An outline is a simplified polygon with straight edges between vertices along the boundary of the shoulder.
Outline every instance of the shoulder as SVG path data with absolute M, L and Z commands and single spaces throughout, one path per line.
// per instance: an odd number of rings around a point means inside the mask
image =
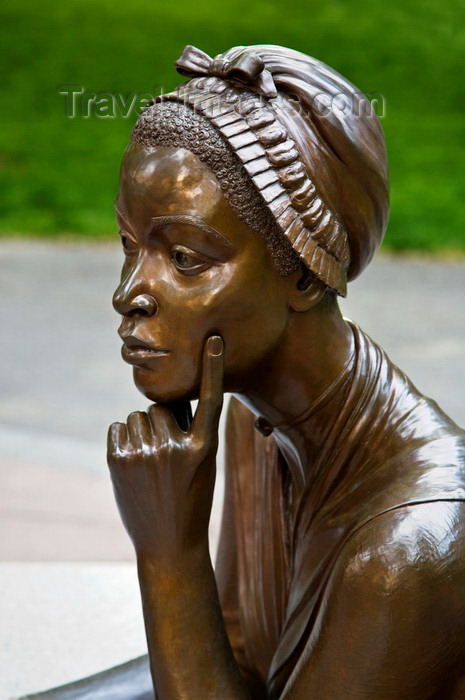
M 304 698 L 310 683 L 326 691 L 317 698 L 373 698 L 385 700 L 395 697 L 422 700 L 427 697 L 454 698 L 453 691 L 462 681 L 465 664 L 465 613 L 464 598 L 465 576 L 465 503 L 444 501 L 401 507 L 378 516 L 361 527 L 346 543 L 340 553 L 324 592 L 317 622 L 294 672 L 292 684 L 297 693 L 288 697 Z M 338 667 L 337 675 L 330 672 Z
M 463 593 L 465 582 L 465 541 L 464 528 L 465 504 L 451 501 L 404 506 L 375 517 L 359 529 L 342 548 L 321 599 L 318 615 L 282 696 L 291 699 L 308 698 L 308 688 L 315 688 L 314 699 L 387 700 L 402 698 L 409 700 L 423 700 L 427 697 L 444 698 L 463 697 L 465 658 L 465 610 Z M 457 695 L 459 686 L 463 692 Z
M 351 625 L 354 617 L 376 627 L 402 648 L 414 633 L 417 651 L 437 659 L 444 653 L 459 653 L 463 661 L 465 657 L 465 608 L 464 604 L 465 576 L 465 501 L 435 501 L 396 508 L 374 518 L 363 526 L 346 542 L 332 575 L 333 605 L 338 608 L 338 614 Z
M 439 500 L 397 507 L 375 517 L 357 530 L 345 544 L 342 554 L 345 585 L 356 585 L 369 581 L 377 595 L 388 596 L 405 595 L 404 585 L 418 586 L 417 594 L 423 586 L 422 594 L 436 596 L 449 589 L 457 577 L 461 585 L 465 586 L 465 501 L 455 500 Z

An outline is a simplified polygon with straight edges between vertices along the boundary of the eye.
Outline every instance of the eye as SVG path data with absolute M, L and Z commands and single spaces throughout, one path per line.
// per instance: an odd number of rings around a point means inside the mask
M 173 256 L 176 266 L 180 269 L 186 269 L 191 267 L 195 265 L 195 261 L 192 257 L 185 253 L 180 251 L 176 251 Z
M 137 248 L 137 243 L 125 230 L 120 230 L 119 233 L 124 251 L 127 253 L 134 252 Z
M 209 268 L 213 263 L 199 254 L 188 249 L 178 245 L 173 248 L 171 252 L 171 259 L 173 264 L 178 270 L 187 275 L 193 275 L 198 274 Z

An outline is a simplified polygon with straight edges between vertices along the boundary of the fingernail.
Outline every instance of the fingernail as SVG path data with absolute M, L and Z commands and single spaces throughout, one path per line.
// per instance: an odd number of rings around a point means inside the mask
M 219 336 L 213 336 L 208 339 L 208 351 L 211 356 L 220 356 L 223 351 L 223 339 Z

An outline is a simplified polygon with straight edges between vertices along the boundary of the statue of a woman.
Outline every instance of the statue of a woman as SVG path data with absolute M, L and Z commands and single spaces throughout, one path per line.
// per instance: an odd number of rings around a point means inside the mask
M 359 91 L 329 67 L 301 53 L 274 46 L 237 47 L 214 59 L 188 46 L 176 66 L 192 80 L 149 106 L 139 118 L 123 160 L 116 206 L 126 262 L 113 304 L 122 317 L 123 358 L 134 366 L 134 383 L 155 404 L 110 427 L 109 463 L 119 511 L 136 551 L 153 683 L 157 700 L 309 700 L 465 698 L 465 435 L 391 363 L 382 350 L 354 324 L 341 317 L 337 298 L 370 261 L 381 241 L 388 217 L 388 182 L 384 140 L 378 120 Z M 215 573 L 209 556 L 208 527 L 214 485 L 219 416 L 224 391 L 233 393 L 227 423 L 225 508 Z M 188 401 L 199 397 L 198 407 L 192 419 Z

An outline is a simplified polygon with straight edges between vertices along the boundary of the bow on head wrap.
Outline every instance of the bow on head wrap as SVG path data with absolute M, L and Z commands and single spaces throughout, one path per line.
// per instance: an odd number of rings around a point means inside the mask
M 277 46 L 259 45 L 248 47 L 236 47 L 212 59 L 206 54 L 191 46 L 186 47 L 176 65 L 180 73 L 193 79 L 170 94 L 157 99 L 182 102 L 201 112 L 226 139 L 247 172 L 282 232 L 304 263 L 316 276 L 341 295 L 345 295 L 347 281 L 356 277 L 370 261 L 380 244 L 386 227 L 389 207 L 387 163 L 383 133 L 379 121 L 370 104 L 358 89 L 325 64 L 299 52 Z
M 206 53 L 192 46 L 187 45 L 175 65 L 179 73 L 190 78 L 198 76 L 215 76 L 246 87 L 251 91 L 269 98 L 277 97 L 277 92 L 271 74 L 265 67 L 263 60 L 255 53 L 246 48 L 231 60 L 226 59 L 220 54 L 214 59 L 210 58 Z

